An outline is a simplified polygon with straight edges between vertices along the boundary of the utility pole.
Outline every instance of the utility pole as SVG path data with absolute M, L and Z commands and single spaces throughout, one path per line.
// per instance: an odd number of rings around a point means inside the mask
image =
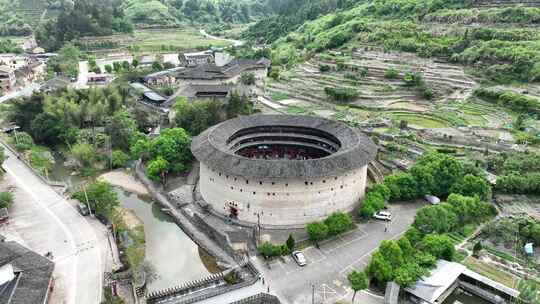
M 315 286 L 314 284 L 310 284 L 312 285 L 312 304 L 315 304 L 315 297 L 314 299 L 315 293 Z
M 86 191 L 86 187 L 87 186 L 83 185 L 83 190 L 85 197 L 90 216 L 93 216 L 91 208 L 89 202 L 88 196 Z

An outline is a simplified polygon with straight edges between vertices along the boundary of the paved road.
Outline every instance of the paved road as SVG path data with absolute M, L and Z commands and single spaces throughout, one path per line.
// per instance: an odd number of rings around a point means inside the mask
M 70 203 L 39 178 L 14 155 L 6 148 L 6 153 L 9 158 L 4 162 L 3 167 L 20 189 L 27 193 L 27 200 L 22 202 L 16 201 L 15 204 L 26 204 L 25 208 L 19 212 L 13 220 L 14 230 L 18 231 L 22 239 L 27 241 L 29 247 L 38 249 L 43 252 L 51 251 L 54 255 L 55 269 L 55 279 L 64 297 L 61 303 L 74 304 L 95 304 L 101 302 L 104 263 L 102 262 L 103 256 L 107 251 L 106 235 L 96 232 L 86 218 L 82 217 Z
M 6 102 L 6 101 L 20 97 L 22 97 L 31 96 L 33 91 L 38 90 L 39 90 L 40 86 L 39 84 L 35 83 L 31 83 L 26 86 L 14 92 L 6 94 L 7 95 L 0 96 L 0 103 Z
M 82 89 L 87 87 L 88 77 L 89 70 L 88 61 L 80 61 L 79 64 L 79 72 L 77 80 L 76 85 L 77 88 Z
M 210 39 L 217 40 L 219 40 L 229 42 L 233 44 L 236 47 L 244 45 L 246 43 L 243 41 L 237 40 L 224 38 L 215 36 L 207 33 L 206 31 L 201 29 L 200 32 L 202 35 Z
M 258 257 L 255 262 L 270 286 L 270 291 L 276 293 L 284 303 L 295 304 L 311 303 L 312 297 L 312 284 L 315 285 L 315 303 L 333 303 L 339 300 L 351 301 L 352 293 L 348 285 L 346 276 L 352 269 L 363 270 L 370 259 L 371 254 L 376 250 L 382 240 L 397 238 L 403 234 L 413 221 L 416 211 L 424 204 L 417 203 L 404 205 L 395 205 L 390 207 L 394 219 L 385 233 L 385 223 L 373 221 L 361 225 L 358 229 L 341 236 L 334 240 L 322 243 L 319 250 L 312 246 L 303 251 L 309 262 L 307 266 L 300 267 L 287 255 L 284 262 L 279 260 L 271 263 L 270 268 Z M 356 296 L 355 303 L 382 303 L 381 298 L 365 293 Z

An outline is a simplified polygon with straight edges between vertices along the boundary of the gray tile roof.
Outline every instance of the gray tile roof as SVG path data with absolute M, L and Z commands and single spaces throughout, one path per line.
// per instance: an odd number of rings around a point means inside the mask
M 0 265 L 11 264 L 14 268 L 18 272 L 14 280 L 12 288 L 8 288 L 2 289 L 3 293 L 0 293 L 0 303 L 13 304 L 29 304 L 44 303 L 48 293 L 48 289 L 54 267 L 54 263 L 48 259 L 15 242 L 0 242 Z
M 247 59 L 235 59 L 223 67 L 219 67 L 213 64 L 206 64 L 184 69 L 177 72 L 176 78 L 185 79 L 225 79 L 237 76 L 244 72 L 252 69 L 267 68 L 270 66 L 270 61 L 264 58 L 259 60 Z
M 243 116 L 229 120 L 212 127 L 193 139 L 191 150 L 198 160 L 211 168 L 227 174 L 238 176 L 272 178 L 309 177 L 319 177 L 339 175 L 365 166 L 375 158 L 377 148 L 369 138 L 357 129 L 353 129 L 343 123 L 312 116 L 274 115 L 254 115 L 250 116 Z M 287 126 L 317 129 L 330 134 L 338 140 L 340 145 L 339 150 L 328 156 L 319 159 L 299 160 L 292 160 L 278 159 L 274 160 L 246 158 L 235 154 L 228 148 L 228 140 L 232 135 L 241 130 L 260 126 Z

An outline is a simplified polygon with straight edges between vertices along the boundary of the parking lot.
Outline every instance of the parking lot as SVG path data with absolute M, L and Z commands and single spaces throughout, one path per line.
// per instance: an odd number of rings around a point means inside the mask
M 361 225 L 356 229 L 338 237 L 321 243 L 320 248 L 310 247 L 303 251 L 308 261 L 308 265 L 300 268 L 290 256 L 275 260 L 268 265 L 258 257 L 256 261 L 264 273 L 265 282 L 271 293 L 277 294 L 285 303 L 294 304 L 300 304 L 311 303 L 314 294 L 315 303 L 333 303 L 338 300 L 350 300 L 352 293 L 347 282 L 347 275 L 352 269 L 363 270 L 369 261 L 372 254 L 383 240 L 399 238 L 413 222 L 417 209 L 423 206 L 423 203 L 392 205 L 389 209 L 393 215 L 393 220 L 388 225 L 381 221 L 372 221 Z M 382 298 L 368 293 L 357 294 L 355 302 L 368 304 L 382 303 Z M 389 231 L 384 231 L 386 225 Z

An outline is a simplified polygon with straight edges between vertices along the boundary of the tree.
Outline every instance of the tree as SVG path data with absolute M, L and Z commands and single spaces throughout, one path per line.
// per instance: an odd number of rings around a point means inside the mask
M 387 261 L 381 252 L 378 249 L 373 255 L 372 259 L 367 267 L 367 271 L 370 277 L 375 278 L 379 286 L 384 286 L 385 283 L 390 281 L 394 278 L 393 271 L 391 264 Z
M 12 192 L 0 192 L 0 208 L 9 208 L 13 203 L 14 196 Z
M 125 70 L 129 70 L 130 66 L 129 62 L 127 61 L 123 61 L 122 64 L 122 68 Z
M 239 115 L 248 115 L 253 113 L 253 105 L 246 96 L 240 95 L 236 92 L 233 92 L 230 97 L 226 107 L 227 118 L 233 118 Z
M 397 269 L 400 265 L 404 263 L 404 258 L 403 253 L 399 245 L 395 241 L 389 240 L 383 240 L 379 248 L 379 252 L 384 256 L 386 261 L 391 265 L 393 269 Z
M 28 133 L 24 132 L 16 132 L 15 130 L 13 138 L 15 142 L 15 148 L 20 151 L 23 151 L 30 150 L 34 144 L 34 142 L 32 138 Z
M 93 146 L 85 142 L 80 142 L 74 145 L 73 145 L 71 149 L 71 153 L 75 159 L 79 162 L 80 165 L 84 167 L 92 165 L 94 161 L 96 156 L 96 152 Z
M 176 113 L 174 121 L 176 126 L 185 129 L 190 134 L 194 136 L 198 135 L 210 127 L 220 122 L 221 120 L 220 113 L 222 109 L 222 105 L 216 100 L 206 101 L 188 102 L 186 98 L 184 97 L 178 99 L 175 104 L 174 109 Z
M 395 273 L 395 280 L 397 284 L 404 288 L 413 285 L 419 278 L 428 273 L 427 269 L 422 267 L 414 261 L 409 262 L 405 263 L 398 268 Z
M 244 85 L 254 85 L 256 81 L 255 75 L 252 73 L 243 73 L 240 78 L 241 83 Z
M 451 231 L 457 224 L 457 217 L 455 213 L 451 210 L 451 206 L 447 204 L 438 204 L 440 205 L 429 206 L 423 207 L 418 211 L 413 225 L 423 234 L 434 233 L 443 233 Z
M 156 71 L 160 71 L 164 69 L 163 68 L 162 64 L 158 61 L 154 61 L 152 64 L 152 70 Z
M 164 185 L 166 182 L 166 177 L 169 170 L 169 162 L 160 156 L 158 156 L 158 157 L 150 162 L 147 167 L 147 171 L 149 178 L 155 181 L 161 181 Z
M 138 130 L 137 123 L 133 117 L 129 114 L 127 110 L 121 109 L 123 110 L 116 111 L 111 118 L 106 121 L 106 127 L 105 131 L 110 137 L 112 147 L 125 151 L 129 151 L 131 144 L 135 138 L 138 134 Z
M 286 245 L 288 249 L 288 250 L 292 252 L 294 250 L 295 246 L 295 240 L 293 236 L 291 235 L 293 234 L 289 234 L 289 236 L 287 240 L 286 241 Z
M 393 68 L 390 68 L 386 70 L 384 76 L 389 79 L 394 79 L 399 77 L 399 71 Z
M 185 171 L 190 163 L 192 158 L 191 149 L 191 137 L 184 129 L 178 128 L 165 129 L 157 138 L 150 141 L 149 150 L 150 158 L 155 159 L 160 156 L 169 163 L 171 173 L 180 173 Z
M 88 199 L 91 209 L 96 213 L 104 216 L 110 219 L 112 217 L 114 210 L 120 203 L 117 194 L 114 189 L 113 186 L 106 182 L 100 181 L 95 181 L 86 187 L 86 191 L 83 189 L 74 193 L 73 197 L 81 202 L 86 204 Z
M 449 193 L 455 193 L 473 197 L 474 196 L 478 197 L 481 200 L 485 201 L 491 198 L 491 187 L 488 182 L 484 177 L 476 176 L 471 174 L 467 174 L 462 178 L 458 179 L 452 186 Z
M 473 255 L 474 257 L 478 257 L 480 252 L 483 248 L 481 241 L 477 241 L 479 242 L 476 242 L 473 248 Z
M 275 246 L 268 242 L 264 242 L 258 249 L 265 259 L 267 259 L 272 256 L 273 256 L 274 251 L 273 247 Z
M 133 59 L 132 64 L 133 67 L 136 68 L 139 66 L 139 60 L 135 59 Z
M 532 281 L 528 280 L 520 280 L 518 284 L 519 296 L 520 299 L 527 303 L 536 304 L 540 302 L 540 300 L 538 296 L 538 288 L 536 283 Z
M 141 158 L 141 159 L 145 160 L 149 158 L 150 146 L 150 141 L 145 137 L 141 138 L 140 138 L 133 143 L 130 147 L 130 151 L 132 158 L 137 159 Z
M 348 274 L 347 278 L 351 287 L 354 291 L 352 301 L 354 303 L 355 296 L 358 291 L 366 289 L 369 285 L 369 280 L 367 274 L 364 272 L 359 272 L 355 270 L 354 270 Z
M 0 165 L 2 165 L 8 157 L 5 153 L 5 148 L 2 146 L 0 146 Z
M 105 69 L 108 74 L 109 72 L 109 74 L 113 72 L 113 68 L 112 66 L 107 64 L 107 65 L 104 66 Z
M 394 201 L 399 200 L 409 200 L 414 199 L 418 197 L 417 186 L 416 180 L 411 174 L 407 173 L 397 173 L 389 176 L 385 178 L 384 183 L 390 190 L 390 200 Z
M 322 222 L 312 222 L 307 225 L 307 230 L 309 237 L 310 240 L 314 242 L 318 245 L 318 241 L 319 242 L 324 239 L 328 236 L 329 230 L 327 226 Z
M 113 168 L 119 168 L 124 167 L 126 163 L 129 159 L 129 157 L 127 154 L 120 150 L 115 150 L 112 152 L 112 156 L 111 163 Z
M 444 259 L 448 261 L 452 261 L 455 253 L 455 249 L 454 245 L 449 237 L 445 235 L 431 234 L 427 234 L 419 244 L 419 249 L 428 253 L 429 253 L 439 259 Z
M 347 214 L 339 212 L 336 212 L 332 214 L 324 221 L 324 223 L 328 228 L 328 234 L 331 235 L 337 235 L 344 232 L 348 230 L 353 226 L 351 217 Z

